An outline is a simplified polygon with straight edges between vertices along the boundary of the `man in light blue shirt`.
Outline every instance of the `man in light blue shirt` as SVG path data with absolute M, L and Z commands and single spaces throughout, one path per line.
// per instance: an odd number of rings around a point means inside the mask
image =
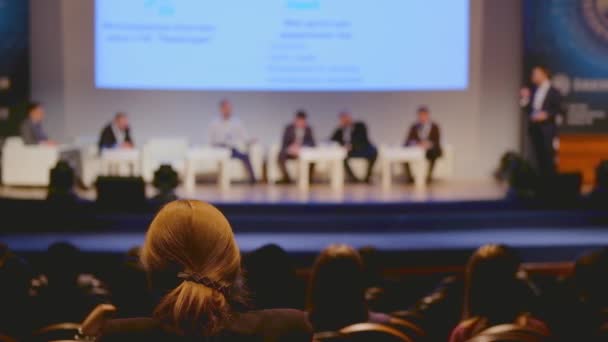
M 248 148 L 251 145 L 252 141 L 248 136 L 247 132 L 241 121 L 237 118 L 233 117 L 232 112 L 232 105 L 229 100 L 223 99 L 220 103 L 220 110 L 221 116 L 213 121 L 209 128 L 210 143 L 212 146 L 229 148 L 232 152 L 232 157 L 241 160 L 249 176 L 250 182 L 252 184 L 256 183 L 256 179 L 249 155 Z

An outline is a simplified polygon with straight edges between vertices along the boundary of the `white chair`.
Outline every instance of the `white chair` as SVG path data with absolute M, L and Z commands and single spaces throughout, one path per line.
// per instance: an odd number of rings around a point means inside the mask
M 5 140 L 2 153 L 2 177 L 4 185 L 13 186 L 48 186 L 50 182 L 50 170 L 56 165 L 59 160 L 60 154 L 59 148 L 54 146 L 38 145 L 25 145 L 20 137 L 10 137 Z
M 185 162 L 188 152 L 189 144 L 187 138 L 161 138 L 159 139 L 151 139 L 142 147 L 142 175 L 145 181 L 149 183 L 153 181 L 155 171 L 163 164 L 171 165 L 182 177 L 185 169 Z
M 248 149 L 250 161 L 256 177 L 260 180 L 263 176 L 264 156 L 264 149 L 262 145 L 258 144 L 251 144 Z M 249 181 L 249 176 L 241 160 L 231 159 L 228 164 L 229 179 L 236 181 Z M 214 174 L 218 172 L 218 167 L 215 160 L 206 161 L 202 160 L 197 163 L 197 169 L 196 167 L 197 174 Z M 201 146 L 200 148 L 213 148 L 210 146 Z
M 449 144 L 442 144 L 442 157 L 437 160 L 434 171 L 434 177 L 438 179 L 446 179 L 448 180 L 453 177 L 454 171 L 454 149 L 453 145 Z
M 454 146 L 448 143 L 444 143 L 442 146 L 442 156 L 438 159 L 436 161 L 435 167 L 433 173 L 433 178 L 443 180 L 448 180 L 452 178 L 454 173 Z M 404 170 L 402 165 L 394 164 L 392 172 L 396 175 L 403 175 Z

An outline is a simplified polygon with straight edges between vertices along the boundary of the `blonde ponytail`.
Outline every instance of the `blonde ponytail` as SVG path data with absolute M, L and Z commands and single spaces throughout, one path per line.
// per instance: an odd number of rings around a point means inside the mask
M 233 236 L 232 230 L 226 218 L 213 206 L 197 201 L 175 201 L 165 206 L 156 216 L 148 230 L 142 252 L 142 262 L 150 277 L 152 287 L 165 293 L 155 309 L 154 317 L 160 321 L 165 329 L 184 336 L 209 336 L 216 335 L 229 324 L 232 312 L 242 301 L 245 295 L 241 280 L 240 253 Z
M 189 281 L 184 281 L 176 288 L 163 297 L 155 309 L 154 316 L 170 329 L 181 335 L 196 335 L 211 336 L 216 334 L 224 328 L 226 323 L 230 318 L 230 306 L 224 294 L 205 285 Z

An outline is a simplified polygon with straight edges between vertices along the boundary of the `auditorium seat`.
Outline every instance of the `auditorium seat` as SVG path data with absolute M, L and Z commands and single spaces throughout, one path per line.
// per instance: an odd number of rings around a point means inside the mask
M 13 186 L 48 186 L 50 181 L 50 170 L 56 165 L 59 160 L 59 148 L 55 146 L 37 145 L 25 145 L 23 141 L 20 137 L 11 137 L 6 139 L 2 151 L 2 180 L 4 185 Z
M 476 336 L 468 340 L 468 342 L 541 342 L 549 340 L 549 336 L 545 333 L 541 331 L 513 324 L 503 324 L 486 329 Z
M 359 323 L 344 328 L 337 332 L 328 332 L 316 333 L 313 338 L 313 342 L 397 342 L 414 342 L 416 341 L 401 332 L 393 328 L 384 325 L 372 323 Z
M 425 340 L 426 336 L 426 332 L 422 328 L 416 324 L 410 321 L 398 318 L 392 317 L 388 323 L 389 326 L 401 332 L 415 341 L 420 341 Z
M 17 340 L 7 335 L 0 334 L 0 342 L 17 342 Z
M 61 341 L 70 341 L 75 339 L 73 338 L 77 335 L 80 324 L 78 323 L 60 323 L 56 324 L 53 324 L 42 328 L 34 332 L 31 338 L 27 341 L 36 342 Z

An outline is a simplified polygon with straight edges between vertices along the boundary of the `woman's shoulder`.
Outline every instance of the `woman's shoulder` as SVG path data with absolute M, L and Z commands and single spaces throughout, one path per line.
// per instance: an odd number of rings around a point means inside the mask
M 312 333 L 312 329 L 306 315 L 303 311 L 291 309 L 273 309 L 269 310 L 251 311 L 235 315 L 234 319 L 229 328 L 229 330 L 236 332 L 244 332 L 248 331 L 253 334 L 291 334 Z
M 304 312 L 290 309 L 251 311 L 235 314 L 231 322 L 220 335 L 226 337 L 231 337 L 230 341 L 247 341 L 249 337 L 256 337 L 255 341 L 259 340 L 267 342 L 284 341 L 310 341 L 312 334 L 312 329 Z M 103 331 L 103 341 L 122 341 L 126 340 L 133 341 L 145 340 L 148 336 L 154 336 L 162 340 L 162 336 L 169 336 L 173 335 L 166 332 L 158 321 L 152 318 L 130 318 L 128 319 L 117 319 L 109 321 L 105 324 Z

